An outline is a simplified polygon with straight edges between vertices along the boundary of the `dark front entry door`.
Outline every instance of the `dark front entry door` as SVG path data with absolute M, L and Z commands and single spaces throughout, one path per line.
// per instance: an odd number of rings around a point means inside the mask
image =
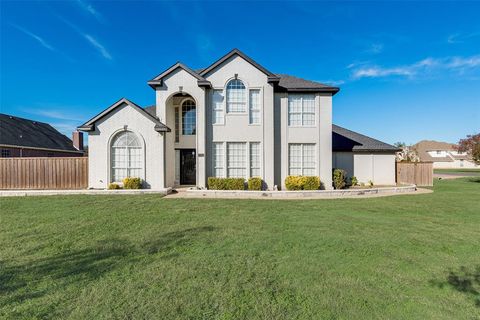
M 196 185 L 196 154 L 194 149 L 180 149 L 180 184 L 185 185 Z

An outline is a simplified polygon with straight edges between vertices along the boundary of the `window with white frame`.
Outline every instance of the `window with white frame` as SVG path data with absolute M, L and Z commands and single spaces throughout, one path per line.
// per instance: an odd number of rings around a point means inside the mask
M 227 85 L 226 91 L 226 95 L 227 113 L 246 113 L 246 103 L 247 99 L 246 94 L 246 88 L 244 84 L 241 80 L 237 79 L 232 79 Z
M 260 143 L 258 142 L 251 142 L 250 145 L 250 177 L 261 177 L 261 162 L 260 147 Z
M 260 124 L 261 118 L 261 111 L 260 94 L 260 90 L 258 89 L 253 89 L 249 91 L 249 123 L 252 124 Z
M 289 175 L 316 176 L 316 165 L 315 144 L 289 144 Z
M 223 90 L 215 90 L 213 91 L 212 104 L 212 123 L 215 124 L 223 124 L 224 122 L 224 118 L 223 101 L 224 99 L 223 94 Z
M 143 153 L 140 139 L 132 131 L 124 131 L 117 134 L 112 141 L 111 148 L 111 170 L 112 176 L 111 178 L 112 182 L 122 182 L 123 179 L 127 177 L 138 177 L 143 178 Z
M 213 143 L 213 176 L 216 177 L 225 177 L 224 172 L 224 143 L 220 142 L 217 142 Z
M 195 135 L 196 133 L 196 108 L 195 103 L 194 101 L 189 99 L 190 100 L 185 100 L 182 104 L 182 135 Z
M 310 94 L 289 94 L 288 101 L 288 121 L 290 126 L 315 126 L 315 96 Z
M 246 161 L 247 163 L 246 154 L 246 143 L 228 142 L 227 145 L 227 177 L 234 177 L 245 178 L 247 173 L 247 168 Z

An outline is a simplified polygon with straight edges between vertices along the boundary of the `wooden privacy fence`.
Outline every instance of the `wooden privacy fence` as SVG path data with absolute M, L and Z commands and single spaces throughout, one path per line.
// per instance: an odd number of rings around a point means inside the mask
M 61 157 L 55 158 L 0 158 L 0 189 L 86 189 L 88 185 L 88 157 Z
M 433 186 L 433 162 L 419 162 L 415 163 L 409 162 L 396 162 L 396 179 L 397 183 L 410 184 L 415 184 L 418 186 Z

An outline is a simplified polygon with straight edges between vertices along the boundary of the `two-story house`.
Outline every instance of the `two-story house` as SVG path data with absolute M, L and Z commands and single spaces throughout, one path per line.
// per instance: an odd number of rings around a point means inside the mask
M 121 182 L 124 177 L 131 176 L 143 178 L 146 187 L 157 189 L 182 185 L 195 185 L 201 188 L 206 187 L 208 177 L 261 177 L 268 189 L 283 188 L 285 178 L 289 175 L 318 175 L 325 189 L 332 189 L 332 167 L 343 168 L 363 182 L 373 181 L 377 184 L 395 184 L 395 147 L 342 128 L 332 125 L 332 98 L 338 92 L 339 88 L 282 74 L 274 74 L 235 48 L 205 69 L 193 70 L 180 62 L 175 64 L 148 82 L 156 93 L 156 105 L 144 108 L 123 98 L 78 128 L 89 133 L 89 187 L 94 188 L 106 188 L 110 182 Z

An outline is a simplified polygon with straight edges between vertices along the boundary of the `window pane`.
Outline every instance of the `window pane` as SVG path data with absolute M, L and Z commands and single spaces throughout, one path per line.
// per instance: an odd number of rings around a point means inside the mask
M 307 126 L 311 126 L 315 125 L 315 99 L 314 95 L 304 95 L 303 98 L 303 108 L 302 125 Z
M 224 156 L 223 143 L 213 143 L 213 162 L 214 170 L 213 175 L 216 177 L 224 177 Z
M 227 166 L 228 170 L 227 171 L 228 177 L 239 177 L 246 178 L 246 143 L 227 143 Z
M 260 90 L 256 89 L 254 90 L 250 90 L 250 97 L 249 101 L 250 105 L 250 124 L 260 124 Z
M 127 177 L 136 177 L 143 178 L 143 151 L 140 138 L 132 132 L 128 131 L 125 131 L 118 134 L 113 139 L 110 153 L 112 180 L 114 182 L 122 182 L 123 179 Z
M 303 147 L 303 175 L 307 176 L 311 176 L 315 175 L 316 162 L 315 151 L 315 145 L 313 144 L 304 144 Z
M 260 177 L 261 175 L 261 169 L 260 171 L 261 166 L 260 147 L 260 143 L 256 142 L 252 142 L 251 144 L 250 142 L 250 176 L 253 177 Z
M 289 175 L 301 175 L 302 173 L 302 145 L 300 144 L 289 144 Z
M 224 96 L 223 98 L 222 90 L 215 90 L 213 91 L 212 104 L 212 113 L 213 111 L 212 120 L 213 124 L 223 124 L 224 122 L 223 107 L 223 102 Z
M 227 112 L 246 112 L 246 88 L 241 80 L 236 79 L 230 81 L 227 86 Z
M 180 127 L 179 129 L 180 123 L 179 107 L 175 107 L 175 142 L 179 142 L 179 135 Z
M 195 135 L 196 131 L 196 108 L 195 103 L 191 100 L 186 100 L 182 105 L 182 134 L 185 135 Z
M 289 125 L 292 126 L 300 126 L 302 123 L 302 100 L 300 95 L 291 94 L 288 98 L 288 115 Z

